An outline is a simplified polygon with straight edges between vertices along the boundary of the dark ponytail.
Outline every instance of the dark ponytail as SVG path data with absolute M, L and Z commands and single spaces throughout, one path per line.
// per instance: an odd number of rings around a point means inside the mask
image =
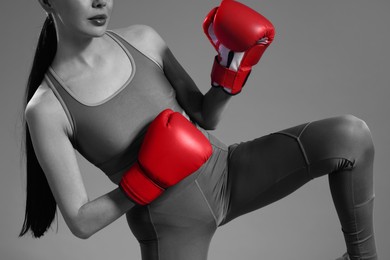
M 57 205 L 44 173 L 37 159 L 32 143 L 28 127 L 23 113 L 22 112 L 24 130 L 23 137 L 26 143 L 21 145 L 26 147 L 26 161 L 27 187 L 25 217 L 22 229 L 19 236 L 24 236 L 30 229 L 33 237 L 40 238 L 48 229 L 55 218 Z M 53 19 L 50 14 L 45 21 L 41 31 L 26 89 L 24 98 L 23 111 L 41 83 L 48 68 L 52 62 L 56 53 L 57 45 L 56 31 Z

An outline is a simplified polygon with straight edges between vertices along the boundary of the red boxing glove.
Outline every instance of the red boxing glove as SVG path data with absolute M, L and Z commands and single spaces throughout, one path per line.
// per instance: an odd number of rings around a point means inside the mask
M 166 109 L 159 114 L 150 125 L 146 133 L 138 155 L 138 162 L 133 165 L 123 176 L 119 185 L 126 195 L 135 202 L 141 205 L 145 205 L 150 203 L 155 199 L 162 194 L 165 189 L 177 183 L 200 168 L 208 159 L 212 153 L 212 147 L 208 139 L 188 120 L 181 114 L 170 109 Z
M 228 93 L 234 95 L 240 93 L 251 71 L 253 65 L 257 64 L 266 49 L 274 39 L 275 31 L 272 23 L 263 16 L 247 6 L 234 0 L 223 0 L 220 6 L 212 9 L 206 17 L 203 23 L 203 29 L 208 38 L 218 53 L 215 58 L 211 74 L 212 85 L 217 87 L 221 86 Z

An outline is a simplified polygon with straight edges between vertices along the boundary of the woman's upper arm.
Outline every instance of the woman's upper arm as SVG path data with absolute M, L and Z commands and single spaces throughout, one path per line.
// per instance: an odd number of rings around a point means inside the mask
M 75 151 L 69 139 L 63 119 L 65 113 L 61 114 L 59 109 L 53 109 L 53 102 L 36 102 L 32 104 L 29 103 L 25 111 L 25 115 L 35 153 L 40 164 L 44 172 L 59 208 L 67 224 L 72 231 L 77 230 L 76 220 L 78 212 L 81 206 L 89 201 L 80 172 L 76 156 Z
M 203 121 L 202 106 L 204 96 L 189 75 L 175 57 L 169 48 L 167 46 L 162 53 L 163 67 L 164 72 L 168 80 L 176 91 L 176 95 L 177 99 L 180 104 L 193 119 L 202 125 Z

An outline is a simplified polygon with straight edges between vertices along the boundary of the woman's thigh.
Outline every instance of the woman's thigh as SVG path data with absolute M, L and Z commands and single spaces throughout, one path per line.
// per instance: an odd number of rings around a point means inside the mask
M 339 116 L 302 124 L 286 129 L 249 141 L 229 146 L 228 180 L 229 200 L 228 211 L 222 225 L 241 215 L 263 207 L 282 198 L 291 193 L 312 179 L 319 176 L 340 170 L 347 170 L 352 168 L 361 146 L 369 146 L 365 142 L 370 138 L 362 138 L 358 135 L 366 134 L 367 131 L 356 131 L 365 127 L 364 122 L 352 116 Z

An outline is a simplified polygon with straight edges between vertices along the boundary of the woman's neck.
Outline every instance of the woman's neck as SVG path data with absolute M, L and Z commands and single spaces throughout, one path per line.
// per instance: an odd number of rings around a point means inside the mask
M 58 35 L 57 50 L 55 58 L 52 64 L 52 67 L 59 71 L 61 71 L 64 76 L 70 76 L 95 67 L 102 64 L 109 49 L 110 45 L 105 36 L 97 37 L 91 37 L 68 35 L 63 33 Z

